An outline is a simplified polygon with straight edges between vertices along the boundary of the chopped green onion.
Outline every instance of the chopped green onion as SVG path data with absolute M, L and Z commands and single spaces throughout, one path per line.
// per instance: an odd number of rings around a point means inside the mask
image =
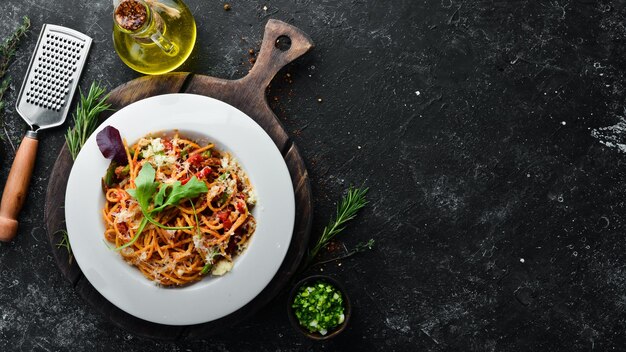
M 188 145 L 184 147 L 181 151 L 181 159 L 185 159 L 188 155 L 188 150 L 190 149 L 190 145 Z
M 104 179 L 105 184 L 110 187 L 111 186 L 115 183 L 114 181 L 116 180 L 115 169 L 116 169 L 118 165 L 115 161 L 111 161 L 111 162 L 106 172 Z
M 220 199 L 220 203 L 223 204 L 229 199 L 230 195 L 231 194 L 227 191 L 224 191 Z
M 212 264 L 211 263 L 207 263 L 203 268 L 201 272 L 202 276 L 203 275 L 207 274 L 212 267 Z
M 120 174 L 120 177 L 124 177 L 128 175 L 130 171 L 130 165 L 126 165 L 122 170 Z
M 337 288 L 326 282 L 322 281 L 318 281 L 311 285 L 305 285 L 300 287 L 292 305 L 295 314 L 301 326 L 305 328 L 312 333 L 317 331 L 322 335 L 326 335 L 329 331 L 343 323 L 345 319 L 344 312 L 343 298 L 341 293 Z

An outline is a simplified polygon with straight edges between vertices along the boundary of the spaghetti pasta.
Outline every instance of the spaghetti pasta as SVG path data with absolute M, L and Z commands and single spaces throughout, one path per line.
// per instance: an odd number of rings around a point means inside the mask
M 166 286 L 184 285 L 202 279 L 206 274 L 223 275 L 232 268 L 234 258 L 244 250 L 255 230 L 256 222 L 249 210 L 256 204 L 256 196 L 248 177 L 236 160 L 229 154 L 219 150 L 212 144 L 201 145 L 175 132 L 169 135 L 164 134 L 159 137 L 150 134 L 129 147 L 124 141 L 128 166 L 118 166 L 113 164 L 108 176 L 103 179 L 103 189 L 106 201 L 102 213 L 105 223 L 105 239 L 114 245 L 126 262 L 137 267 L 145 277 Z M 204 183 L 207 191 L 194 198 L 182 198 L 175 204 L 153 209 L 150 222 L 145 221 L 147 216 L 136 198 L 132 196 L 137 190 L 136 182 L 142 168 L 148 164 L 155 169 L 155 180 L 162 197 L 172 192 L 172 186 L 181 187 L 194 178 Z

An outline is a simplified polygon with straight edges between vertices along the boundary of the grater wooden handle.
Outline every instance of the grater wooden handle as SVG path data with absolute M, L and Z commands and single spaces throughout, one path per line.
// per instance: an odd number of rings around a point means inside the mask
M 19 213 L 25 201 L 32 173 L 34 167 L 38 144 L 36 133 L 29 131 L 22 141 L 17 152 L 7 179 L 0 204 L 0 241 L 8 242 L 12 240 L 16 235 L 18 227 L 18 220 Z

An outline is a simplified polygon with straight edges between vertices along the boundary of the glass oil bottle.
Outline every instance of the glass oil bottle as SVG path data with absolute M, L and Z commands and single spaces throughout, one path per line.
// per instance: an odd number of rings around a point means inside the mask
M 154 75 L 169 72 L 177 68 L 188 58 L 192 51 L 196 40 L 196 25 L 193 16 L 186 5 L 180 0 L 114 0 L 114 16 L 113 39 L 115 49 L 122 61 L 131 68 L 141 73 Z

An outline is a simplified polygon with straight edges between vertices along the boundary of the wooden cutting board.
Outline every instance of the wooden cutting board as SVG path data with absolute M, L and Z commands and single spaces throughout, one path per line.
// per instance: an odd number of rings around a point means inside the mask
M 220 331 L 250 316 L 270 301 L 289 281 L 294 274 L 307 248 L 312 218 L 312 200 L 309 178 L 304 162 L 297 148 L 267 103 L 265 92 L 269 83 L 281 68 L 310 50 L 313 46 L 311 39 L 298 28 L 277 20 L 269 20 L 265 28 L 263 41 L 255 64 L 248 75 L 238 80 L 228 80 L 188 73 L 173 73 L 164 75 L 141 77 L 120 86 L 113 90 L 108 101 L 115 111 L 142 99 L 163 94 L 184 92 L 209 96 L 223 101 L 241 110 L 257 122 L 269 135 L 282 153 L 291 175 L 296 201 L 296 218 L 292 240 L 287 255 L 278 272 L 264 290 L 253 300 L 237 311 L 216 321 L 192 326 L 171 326 L 147 322 L 124 312 L 112 304 L 97 292 L 84 276 L 74 260 L 70 263 L 67 250 L 56 247 L 62 237 L 60 230 L 65 230 L 64 200 L 68 178 L 73 162 L 65 144 L 62 148 L 51 173 L 46 196 L 45 211 L 45 221 L 53 255 L 60 270 L 84 299 L 116 325 L 141 336 L 170 340 L 205 337 Z M 102 113 L 102 120 L 108 118 L 113 112 Z M 289 48 L 276 44 L 290 42 Z

